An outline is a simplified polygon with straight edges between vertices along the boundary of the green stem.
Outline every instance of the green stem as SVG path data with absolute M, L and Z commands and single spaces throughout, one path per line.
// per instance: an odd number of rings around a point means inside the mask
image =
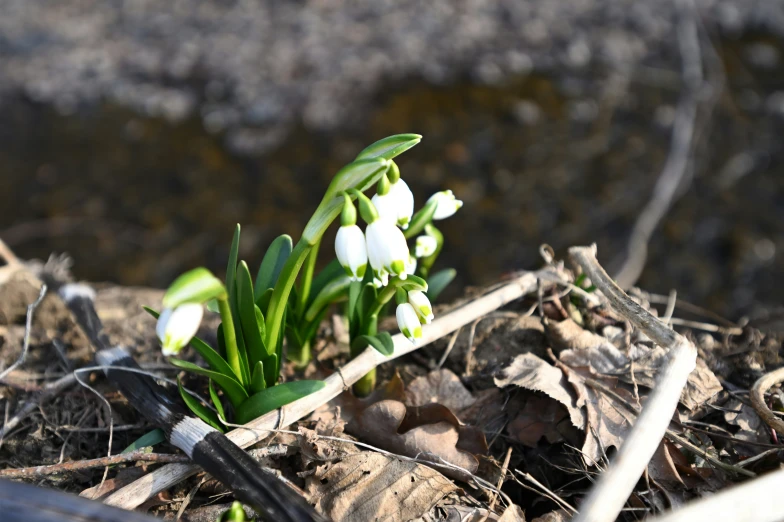
M 359 397 L 366 397 L 375 389 L 376 381 L 376 369 L 374 368 L 358 380 L 353 386 L 354 394 Z M 378 315 L 369 315 L 363 325 L 362 335 L 375 335 L 377 332 L 377 327 Z M 367 347 L 367 343 L 363 342 L 357 342 L 352 340 L 350 348 L 351 359 L 356 357 Z
M 228 296 L 225 296 L 217 299 L 220 314 L 223 325 L 222 329 L 224 336 L 224 342 L 226 350 L 226 355 L 230 366 L 241 383 L 245 384 L 241 367 L 239 351 L 236 338 L 236 334 Z
M 303 277 L 301 284 L 300 292 L 298 293 L 297 316 L 301 317 L 304 313 L 311 289 L 314 272 L 320 246 L 321 238 L 319 238 L 309 253 L 305 263 Z
M 281 329 L 284 325 L 282 324 L 287 302 L 299 271 L 310 251 L 313 245 L 309 244 L 302 238 L 294 248 L 291 254 L 282 269 L 272 294 L 267 312 L 266 319 L 267 346 L 275 346 L 279 338 Z

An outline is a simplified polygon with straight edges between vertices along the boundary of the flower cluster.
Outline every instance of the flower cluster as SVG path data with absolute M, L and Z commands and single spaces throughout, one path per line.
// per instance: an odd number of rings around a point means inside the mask
M 411 255 L 404 231 L 418 221 L 414 213 L 414 197 L 409 187 L 402 179 L 396 164 L 392 161 L 389 169 L 379 182 L 377 192 L 370 200 L 357 190 L 345 194 L 340 228 L 337 233 L 335 247 L 337 259 L 352 281 L 361 281 L 365 278 L 368 262 L 372 271 L 372 284 L 377 288 L 383 288 L 390 284 L 390 277 L 404 280 L 417 271 L 418 260 L 436 255 L 440 247 L 438 238 L 426 233 L 415 238 L 414 255 Z M 413 342 L 422 337 L 421 325 L 430 323 L 433 318 L 432 306 L 426 294 L 419 290 L 409 290 L 404 298 L 399 297 L 396 315 L 401 332 Z M 418 222 L 418 229 L 427 229 L 426 222 L 450 217 L 462 206 L 462 202 L 456 199 L 451 190 L 434 193 L 420 213 L 425 217 Z M 367 224 L 364 234 L 357 224 L 357 212 L 350 195 L 356 195 L 361 217 Z

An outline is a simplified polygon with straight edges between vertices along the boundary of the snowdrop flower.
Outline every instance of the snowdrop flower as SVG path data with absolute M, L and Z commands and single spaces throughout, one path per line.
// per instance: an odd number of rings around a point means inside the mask
M 159 317 L 156 327 L 156 332 L 162 343 L 162 351 L 164 356 L 169 356 L 178 353 L 183 347 L 187 345 L 197 332 L 203 315 L 203 308 L 201 304 L 184 304 L 173 309 L 169 308 L 163 310 Z
M 408 292 L 408 302 L 414 309 L 421 323 L 425 324 L 429 324 L 434 317 L 431 304 L 424 292 L 416 290 Z
M 363 280 L 368 261 L 367 249 L 364 234 L 356 224 L 353 224 L 340 227 L 337 233 L 335 243 L 335 251 L 339 262 L 353 282 Z
M 441 220 L 452 216 L 456 211 L 462 207 L 463 203 L 461 200 L 457 200 L 451 190 L 446 190 L 434 194 L 428 201 L 438 200 L 438 204 L 435 212 L 433 216 L 433 220 Z
M 427 235 L 421 235 L 416 238 L 415 251 L 415 257 L 420 258 L 427 257 L 433 254 L 436 250 L 438 245 L 436 240 L 433 236 Z
M 366 269 L 368 260 L 366 243 L 364 235 L 361 230 L 356 224 L 356 210 L 349 196 L 344 194 L 344 206 L 341 215 L 341 226 L 337 233 L 335 243 L 335 251 L 339 262 L 352 281 L 359 281 L 363 279 Z
M 367 225 L 366 232 L 367 256 L 377 278 L 382 280 L 385 272 L 405 279 L 407 275 L 406 268 L 410 255 L 404 234 L 392 222 L 381 218 L 379 218 Z
M 412 192 L 406 183 L 401 178 L 396 182 L 391 184 L 389 195 L 392 197 L 397 209 L 396 222 L 403 230 L 407 229 L 414 212 L 414 197 Z
M 407 338 L 413 343 L 422 337 L 422 327 L 414 307 L 408 303 L 402 303 L 397 306 L 396 313 L 397 322 L 401 332 Z
M 389 278 L 389 274 L 384 269 L 380 272 L 374 271 L 374 277 L 372 283 L 374 287 L 378 289 L 388 285 Z
M 413 194 L 407 184 L 401 179 L 399 170 L 394 162 L 392 162 L 389 171 L 382 178 L 379 183 L 377 194 L 373 196 L 372 201 L 377 210 L 380 217 L 392 221 L 402 228 L 407 229 L 413 215 L 414 207 L 414 199 Z

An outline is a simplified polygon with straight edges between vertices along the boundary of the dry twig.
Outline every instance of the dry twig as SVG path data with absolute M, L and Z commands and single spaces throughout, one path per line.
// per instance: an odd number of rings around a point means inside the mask
M 779 434 L 784 435 L 784 422 L 773 413 L 766 405 L 764 395 L 770 388 L 784 381 L 784 366 L 765 375 L 756 381 L 750 392 L 750 397 L 753 408 L 766 424 L 778 432 Z
M 601 477 L 581 506 L 580 513 L 574 518 L 575 522 L 610 522 L 615 520 L 656 450 L 667 429 L 689 374 L 695 368 L 697 351 L 690 342 L 666 326 L 627 296 L 609 277 L 597 261 L 595 255 L 595 247 L 570 247 L 569 254 L 582 268 L 591 281 L 605 296 L 613 308 L 659 345 L 669 350 L 669 361 L 660 373 L 658 381 L 634 427 L 620 449 L 612 465 Z
M 102 467 L 124 463 L 140 461 L 158 463 L 189 462 L 188 456 L 183 455 L 150 453 L 142 448 L 141 450 L 95 459 L 73 461 L 52 465 L 0 470 L 0 478 L 15 479 L 36 479 L 44 476 L 81 470 Z

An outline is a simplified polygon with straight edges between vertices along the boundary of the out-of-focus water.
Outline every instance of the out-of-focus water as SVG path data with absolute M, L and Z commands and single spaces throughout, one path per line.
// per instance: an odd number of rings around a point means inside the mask
M 441 224 L 448 242 L 439 264 L 459 269 L 458 285 L 486 283 L 511 270 L 539 266 L 538 246 L 546 241 L 561 255 L 569 245 L 598 242 L 600 259 L 611 269 L 617 265 L 635 219 L 647 201 L 667 155 L 679 87 L 677 71 L 639 69 L 615 96 L 612 71 L 597 71 L 591 76 L 528 75 L 495 87 L 460 83 L 438 87 L 418 81 L 400 82 L 381 91 L 371 112 L 337 132 L 323 133 L 296 127 L 278 148 L 259 158 L 237 157 L 228 152 L 220 136 L 210 135 L 196 118 L 174 125 L 110 105 L 84 107 L 69 115 L 21 99 L 6 106 L 0 128 L 0 236 L 22 257 L 46 257 L 52 251 L 71 253 L 78 277 L 137 285 L 166 286 L 180 271 L 202 264 L 222 273 L 233 224 L 243 224 L 242 257 L 257 264 L 268 241 L 285 232 L 297 237 L 334 173 L 367 144 L 392 133 L 415 132 L 425 135 L 423 142 L 400 158 L 401 171 L 421 205 L 432 192 L 450 187 L 466 204 L 457 215 Z M 784 278 L 784 154 L 781 143 L 784 114 L 784 57 L 781 46 L 763 35 L 754 35 L 719 46 L 727 75 L 726 87 L 699 138 L 696 167 L 684 193 L 655 234 L 640 286 L 663 294 L 675 287 L 681 296 L 728 314 L 750 311 L 756 304 L 780 304 Z

